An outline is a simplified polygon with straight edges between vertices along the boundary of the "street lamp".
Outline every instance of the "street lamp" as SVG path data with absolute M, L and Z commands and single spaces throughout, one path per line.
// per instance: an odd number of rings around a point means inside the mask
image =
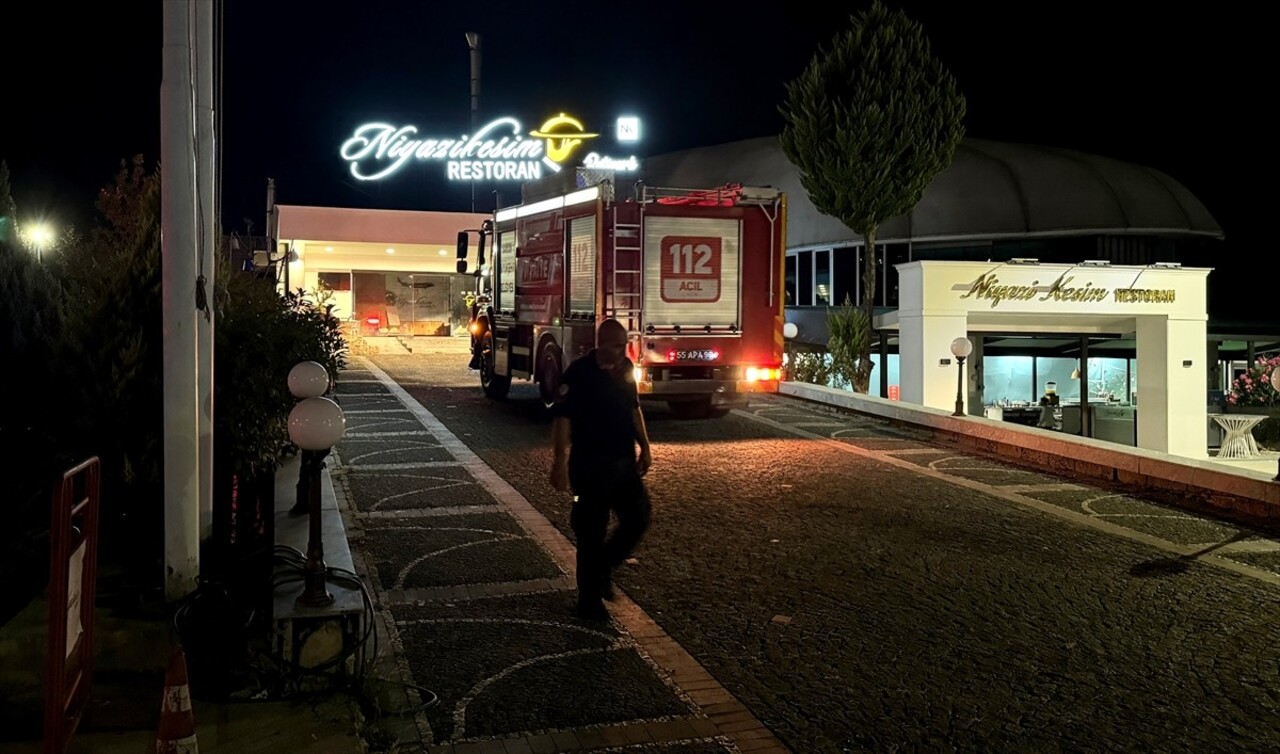
M 52 230 L 46 225 L 42 224 L 38 224 L 29 231 L 28 236 L 29 243 L 34 247 L 37 253 L 37 261 L 42 264 L 42 252 L 52 241 L 54 236 Z
M 788 381 L 790 380 L 793 372 L 793 356 L 792 341 L 798 334 L 798 329 L 797 325 L 791 322 L 785 322 L 783 328 L 783 335 L 785 340 L 786 350 L 786 367 L 785 376 Z
M 302 449 L 302 476 L 299 483 L 300 492 L 305 485 L 309 517 L 309 537 L 304 574 L 304 590 L 295 603 L 301 607 L 322 607 L 332 603 L 335 597 L 327 590 L 321 527 L 321 474 L 325 459 L 334 444 L 344 436 L 345 420 L 341 407 L 331 399 L 321 396 L 329 389 L 329 378 L 326 368 L 315 362 L 301 362 L 292 369 L 288 378 L 289 389 L 294 396 L 301 399 L 289 414 L 288 429 L 291 441 Z
M 955 411 L 952 416 L 965 416 L 963 394 L 964 372 L 964 360 L 972 353 L 973 345 L 969 338 L 959 337 L 952 341 L 950 348 L 951 352 L 958 362 L 958 369 L 956 403 Z

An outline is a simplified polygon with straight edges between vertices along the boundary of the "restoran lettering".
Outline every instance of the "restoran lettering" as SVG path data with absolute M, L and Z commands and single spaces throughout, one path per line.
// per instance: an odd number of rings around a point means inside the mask
M 1129 289 L 1118 289 L 1114 291 L 1116 303 L 1174 303 L 1176 299 L 1176 290 L 1170 289 Z

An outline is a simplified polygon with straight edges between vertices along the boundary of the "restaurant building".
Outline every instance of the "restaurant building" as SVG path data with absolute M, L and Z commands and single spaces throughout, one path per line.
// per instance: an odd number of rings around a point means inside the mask
M 911 212 L 888 220 L 879 227 L 876 250 L 875 325 L 880 334 L 875 350 L 871 393 L 948 410 L 956 405 L 957 366 L 948 346 L 955 337 L 967 337 L 974 345 L 965 370 L 963 396 L 967 413 L 1035 424 L 1043 420 L 1038 404 L 1050 387 L 1056 396 L 1055 429 L 1191 457 L 1203 457 L 1222 437 L 1209 419 L 1231 378 L 1258 354 L 1280 350 L 1280 336 L 1236 323 L 1214 323 L 1209 310 L 1210 264 L 1222 247 L 1223 231 L 1200 201 L 1173 178 L 1147 167 L 1067 150 L 965 138 L 950 166 L 936 177 Z M 659 156 L 646 161 L 644 181 L 657 186 L 697 186 L 728 182 L 778 187 L 788 194 L 786 277 L 787 319 L 798 325 L 797 349 L 825 348 L 827 310 L 847 300 L 860 306 L 865 244 L 859 235 L 814 207 L 775 137 L 765 137 Z

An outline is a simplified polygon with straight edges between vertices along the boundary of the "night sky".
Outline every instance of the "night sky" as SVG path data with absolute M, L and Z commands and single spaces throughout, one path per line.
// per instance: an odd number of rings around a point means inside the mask
M 513 114 L 529 129 L 562 110 L 603 131 L 624 111 L 639 115 L 645 124 L 640 156 L 778 133 L 784 87 L 862 4 L 817 3 L 454 2 L 226 0 L 223 95 L 223 229 L 244 232 L 246 217 L 262 232 L 267 178 L 275 178 L 279 203 L 462 211 L 470 208 L 470 187 L 444 183 L 438 163 L 403 170 L 383 183 L 353 181 L 337 149 L 359 124 L 374 120 L 417 125 L 424 135 L 459 135 L 469 130 L 469 55 L 463 33 L 476 30 L 483 37 L 481 120 Z M 1164 170 L 1200 197 L 1227 233 L 1228 244 L 1214 276 L 1241 297 L 1229 309 L 1278 323 L 1265 309 L 1279 263 L 1262 236 L 1262 218 L 1273 215 L 1256 198 L 1275 161 L 1262 138 L 1270 86 L 1261 63 L 1263 24 L 1226 4 L 1184 12 L 1149 3 L 1030 3 L 903 2 L 895 4 L 921 23 L 968 99 L 967 136 L 1083 150 Z M 20 218 L 48 217 L 56 223 L 89 223 L 95 191 L 110 181 L 121 160 L 140 153 L 153 165 L 159 157 L 162 3 L 151 0 L 137 3 L 10 3 L 5 12 L 6 43 L 0 46 L 0 158 L 9 164 Z M 519 190 L 503 185 L 504 205 Z M 491 209 L 494 199 L 481 195 L 480 210 Z

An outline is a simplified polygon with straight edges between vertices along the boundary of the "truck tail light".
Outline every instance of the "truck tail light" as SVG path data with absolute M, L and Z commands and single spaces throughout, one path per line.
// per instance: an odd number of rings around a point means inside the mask
M 365 319 L 366 323 L 372 326 L 378 326 L 380 323 L 380 318 L 376 316 L 370 316 Z
M 745 380 L 750 382 L 765 381 L 776 381 L 781 379 L 781 370 L 777 368 L 753 367 L 747 367 L 745 371 Z

